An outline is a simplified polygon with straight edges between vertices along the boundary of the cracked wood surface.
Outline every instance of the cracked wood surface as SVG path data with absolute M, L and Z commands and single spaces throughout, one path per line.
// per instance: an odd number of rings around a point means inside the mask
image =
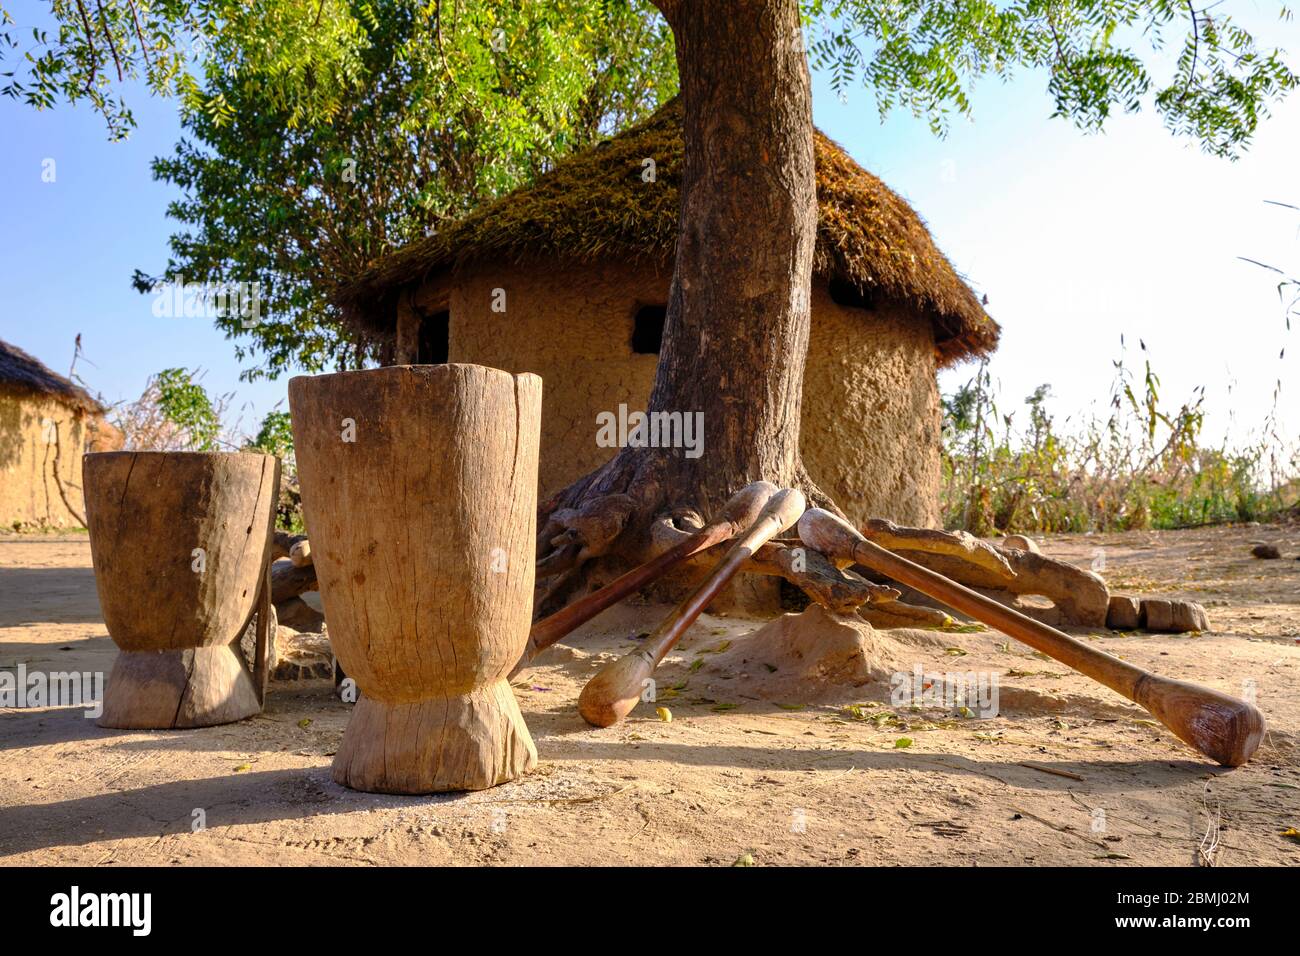
M 305 517 L 332 645 L 343 669 L 362 693 L 334 762 L 335 780 L 355 789 L 401 793 L 487 788 L 514 778 L 536 764 L 536 750 L 505 677 L 522 653 L 530 624 L 534 575 L 538 433 L 542 382 L 537 376 L 455 364 L 395 367 L 292 379 L 289 392 Z M 391 558 L 396 545 L 403 560 Z

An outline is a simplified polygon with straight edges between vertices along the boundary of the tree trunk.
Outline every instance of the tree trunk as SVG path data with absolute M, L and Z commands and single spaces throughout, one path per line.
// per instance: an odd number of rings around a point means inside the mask
M 649 409 L 704 412 L 705 452 L 698 458 L 675 457 L 674 478 L 703 492 L 711 504 L 720 503 L 745 482 L 762 478 L 786 485 L 797 476 L 802 386 L 810 323 L 810 286 L 816 227 L 816 204 L 810 83 L 796 0 L 690 0 L 664 5 L 675 36 L 684 110 L 684 154 L 679 235 L 662 349 Z
M 810 489 L 799 458 L 801 397 L 810 321 L 810 287 L 817 218 L 810 83 L 796 0 L 655 0 L 675 33 L 684 115 L 684 159 L 679 234 L 662 347 L 648 412 L 702 413 L 703 453 L 689 458 L 683 449 L 625 448 L 607 465 L 571 486 L 546 505 L 543 514 L 604 495 L 627 493 L 637 504 L 624 533 L 643 530 L 658 513 L 685 506 L 711 514 L 738 488 L 757 478 Z

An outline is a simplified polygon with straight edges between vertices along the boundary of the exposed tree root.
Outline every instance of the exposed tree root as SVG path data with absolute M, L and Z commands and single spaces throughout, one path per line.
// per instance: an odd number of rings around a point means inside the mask
M 883 605 L 896 601 L 901 593 L 895 588 L 870 582 L 850 571 L 841 570 L 819 552 L 804 547 L 800 544 L 788 545 L 770 543 L 758 551 L 742 570 L 783 578 L 798 587 L 816 603 L 829 610 L 842 614 L 851 613 L 866 604 Z
M 734 491 L 753 480 L 746 474 L 729 481 L 690 474 L 670 452 L 657 449 L 625 449 L 611 461 L 552 497 L 539 510 L 534 618 L 546 617 L 618 574 L 668 551 L 704 526 Z M 993 545 L 967 533 L 902 527 L 882 519 L 872 519 L 861 530 L 869 539 L 944 575 L 1055 624 L 1103 626 L 1110 597 L 1104 581 L 1096 575 L 1036 553 Z M 901 602 L 899 597 L 914 598 L 868 570 L 845 570 L 793 539 L 773 541 L 761 548 L 742 569 L 748 573 L 782 578 L 802 590 L 811 601 L 835 613 L 855 612 L 880 627 L 941 627 L 952 620 L 943 610 Z M 302 565 L 277 564 L 272 571 L 273 599 L 280 603 L 317 586 L 305 537 L 278 535 L 276 556 L 292 555 L 291 549 L 301 550 Z M 684 561 L 676 582 L 660 594 L 683 590 L 720 560 L 730 545 L 725 541 Z M 843 514 L 798 464 L 795 477 L 784 485 L 802 490 L 811 505 Z M 1054 601 L 1053 608 L 1041 609 L 1016 601 L 1023 595 L 1042 595 Z
M 538 578 L 545 595 L 538 603 L 538 615 L 550 613 L 595 584 L 612 568 L 620 571 L 661 554 L 704 525 L 731 493 L 755 477 L 744 473 L 728 479 L 689 467 L 670 451 L 625 448 L 610 462 L 566 488 L 541 507 Z M 902 527 L 880 518 L 867 522 L 862 531 L 869 539 L 964 584 L 1009 596 L 1043 595 L 1054 601 L 1053 620 L 1065 624 L 1104 625 L 1109 594 L 1099 576 L 1033 552 L 998 547 L 967 533 Z M 769 543 L 744 567 L 747 572 L 783 578 L 801 589 L 815 603 L 841 614 L 865 607 L 864 615 L 883 626 L 941 626 L 950 619 L 943 611 L 897 603 L 901 592 L 870 576 L 843 570 L 795 541 Z M 841 514 L 831 499 L 819 489 L 798 462 L 792 478 L 765 476 L 774 483 L 802 490 L 811 504 Z M 725 543 L 701 553 L 682 566 L 686 583 L 716 562 L 727 549 Z
M 800 489 L 811 505 L 841 514 L 832 499 L 817 486 L 800 463 L 795 466 L 793 477 L 740 474 L 725 477 L 705 470 L 676 452 L 647 448 L 624 448 L 609 462 L 565 488 L 539 507 L 537 587 L 544 593 L 536 602 L 536 616 L 550 613 L 612 573 L 643 563 L 667 550 L 704 525 L 706 516 L 713 516 L 736 489 L 763 476 L 780 486 Z M 829 607 L 856 607 L 880 596 L 876 585 L 836 571 L 833 578 L 818 564 L 813 572 L 759 561 L 747 570 L 784 577 L 804 589 L 815 600 Z M 716 562 L 721 553 L 709 551 L 708 563 Z M 704 554 L 687 567 L 700 567 Z
M 883 519 L 871 519 L 860 529 L 866 538 L 891 551 L 905 551 L 949 556 L 954 559 L 987 571 L 996 580 L 1001 582 L 1013 580 L 1017 574 L 1000 549 L 964 531 L 950 532 L 932 529 L 905 528 Z

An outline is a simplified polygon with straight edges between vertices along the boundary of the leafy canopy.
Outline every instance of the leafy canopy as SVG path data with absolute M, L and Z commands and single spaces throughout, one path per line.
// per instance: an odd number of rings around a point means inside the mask
M 327 117 L 336 109 L 340 92 L 358 78 L 359 52 L 365 40 L 359 23 L 343 0 L 48 0 L 57 30 L 20 28 L 0 5 L 0 65 L 19 64 L 1 74 L 0 92 L 43 110 L 63 101 L 74 104 L 85 100 L 104 117 L 111 138 L 123 139 L 134 125 L 133 117 L 115 84 L 141 79 L 154 93 L 176 95 L 187 108 L 220 111 L 223 104 L 203 96 L 196 64 L 213 63 L 208 54 L 225 51 L 233 38 L 245 37 L 252 41 L 241 47 L 244 66 L 270 79 L 277 99 L 297 123 L 310 116 Z
M 178 186 L 181 193 L 168 212 L 183 227 L 172 236 L 170 261 L 158 277 L 137 273 L 136 285 L 144 291 L 160 282 L 258 283 L 264 320 L 247 329 L 237 314 L 215 319 L 235 342 L 238 358 L 260 352 L 263 363 L 245 376 L 275 375 L 295 365 L 310 370 L 359 363 L 366 351 L 343 330 L 329 293 L 373 260 L 537 175 L 558 157 L 647 114 L 677 89 L 673 47 L 667 27 L 646 3 L 602 0 L 523 0 L 510 5 L 462 0 L 454 6 L 395 0 L 355 0 L 351 9 L 362 38 L 353 67 L 357 80 L 342 87 L 330 102 L 330 114 L 302 114 L 301 105 L 283 96 L 284 78 L 250 63 L 248 49 L 258 47 L 271 28 L 261 25 L 245 34 L 225 33 L 207 49 L 196 109 L 184 110 L 184 135 L 172 155 L 155 159 L 154 176 Z
M 293 438 L 290 413 L 276 410 L 268 413 L 264 418 L 257 434 L 248 444 L 248 448 L 279 457 L 283 460 L 291 460 L 293 455 Z
M 265 319 L 247 329 L 236 315 L 218 317 L 240 356 L 260 351 L 265 363 L 249 376 L 362 362 L 365 346 L 350 341 L 330 303 L 330 291 L 364 264 L 540 173 L 558 157 L 644 115 L 677 88 L 673 44 L 665 24 L 642 0 L 47 0 L 58 29 L 23 31 L 0 9 L 0 91 L 39 108 L 88 100 L 104 117 L 111 137 L 126 136 L 134 120 L 118 92 L 123 81 L 141 76 L 154 92 L 180 98 L 186 135 L 172 156 L 156 160 L 154 174 L 183 192 L 169 212 L 180 223 L 162 279 L 213 283 L 258 282 Z M 1044 73 L 1058 114 L 1089 130 L 1100 129 L 1112 113 L 1154 106 L 1172 131 L 1195 138 L 1212 154 L 1233 157 L 1248 145 L 1269 107 L 1298 84 L 1282 50 L 1264 48 L 1230 16 L 1221 0 L 915 0 L 802 0 L 810 61 L 841 92 L 860 82 L 873 91 L 882 115 L 898 106 L 925 118 L 942 134 L 951 115 L 971 112 L 971 85 L 984 74 L 1011 80 L 1019 69 Z M 137 273 L 137 284 L 146 289 L 155 279 Z
M 1149 97 L 1172 130 L 1196 137 L 1212 153 L 1231 156 L 1250 140 L 1270 101 L 1294 88 L 1298 79 L 1279 49 L 1264 49 L 1225 10 L 1230 0 L 828 0 L 800 0 L 806 21 L 812 28 L 811 63 L 827 70 L 841 92 L 859 80 L 874 90 L 882 113 L 897 105 L 927 118 L 941 131 L 950 112 L 968 113 L 970 83 L 984 73 L 1010 79 L 1017 68 L 1044 68 L 1058 113 L 1089 129 L 1099 128 L 1116 108 L 1135 111 Z M 380 0 L 48 0 L 58 30 L 32 29 L 30 40 L 0 5 L 0 56 L 21 60 L 21 69 L 7 70 L 1 91 L 39 108 L 86 99 L 106 117 L 111 135 L 125 136 L 133 121 L 112 82 L 142 76 L 155 92 L 178 94 L 189 107 L 229 117 L 232 108 L 219 89 L 204 91 L 193 67 L 197 60 L 208 80 L 226 68 L 257 78 L 264 96 L 284 112 L 289 125 L 334 115 L 350 87 L 372 77 L 362 63 L 372 28 L 392 12 Z M 448 110 L 484 108 L 494 93 L 521 100 L 519 86 L 546 78 L 574 95 L 582 70 L 573 71 L 573 54 L 601 55 L 601 45 L 583 43 L 583 34 L 606 30 L 605 54 L 618 45 L 618 32 L 628 26 L 620 0 L 487 3 L 468 0 L 407 4 L 432 29 L 410 37 L 400 62 L 418 71 L 424 118 L 440 121 Z M 564 127 L 563 111 L 519 108 L 497 112 L 496 136 L 513 147 L 524 146 L 532 123 Z M 503 70 L 485 33 L 510 45 L 532 23 L 546 23 L 548 38 Z M 636 86 L 636 71 L 651 63 L 627 59 L 609 71 L 608 79 Z M 1279 18 L 1290 23 L 1291 9 L 1278 5 Z
M 1087 130 L 1099 130 L 1114 110 L 1138 111 L 1149 98 L 1172 131 L 1197 138 L 1207 152 L 1232 158 L 1250 141 L 1270 103 L 1296 87 L 1297 77 L 1278 49 L 1260 49 L 1253 36 L 1225 12 L 1226 0 L 1200 5 L 1193 0 L 934 0 L 805 0 L 802 7 L 811 29 L 810 64 L 829 72 L 835 90 L 842 92 L 859 80 L 874 91 L 882 115 L 897 106 L 929 119 L 935 132 L 944 132 L 949 113 L 970 114 L 970 84 L 987 73 L 1009 80 L 1019 67 L 1046 70 L 1057 117 L 1068 118 Z M 1291 22 L 1290 8 L 1277 6 L 1279 19 Z
M 182 368 L 168 368 L 158 373 L 153 383 L 157 390 L 157 405 L 164 419 L 177 429 L 187 449 L 195 451 L 211 451 L 216 449 L 221 429 L 220 416 L 211 399 L 192 371 Z

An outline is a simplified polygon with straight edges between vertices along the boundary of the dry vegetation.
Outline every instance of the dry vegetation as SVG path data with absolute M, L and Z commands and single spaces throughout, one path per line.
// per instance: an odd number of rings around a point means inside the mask
M 1283 435 L 1274 413 L 1269 414 L 1254 437 L 1241 445 L 1211 444 L 1204 437 L 1204 390 L 1198 389 L 1189 400 L 1173 408 L 1162 398 L 1160 381 L 1147 358 L 1139 376 L 1121 359 L 1117 360 L 1105 415 L 1077 416 L 1060 423 L 1046 410 L 1051 391 L 1045 384 L 1025 399 L 1023 408 L 1003 407 L 994 393 L 987 365 L 982 365 L 968 383 L 944 400 L 945 436 L 943 511 L 945 525 L 986 536 L 1002 532 L 1077 532 L 1184 528 L 1295 517 L 1300 507 L 1300 449 Z

